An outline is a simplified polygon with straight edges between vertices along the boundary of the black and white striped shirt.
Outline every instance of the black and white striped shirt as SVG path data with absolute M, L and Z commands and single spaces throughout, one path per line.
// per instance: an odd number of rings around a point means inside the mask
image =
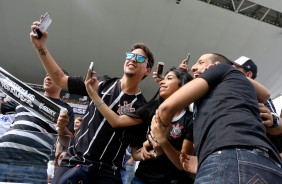
M 69 147 L 68 152 L 61 165 L 64 166 L 74 166 L 77 164 L 85 164 L 98 163 L 96 162 L 107 164 L 118 167 L 121 167 L 123 156 L 124 156 L 126 147 L 130 144 L 133 146 L 143 144 L 142 139 L 138 140 L 138 135 L 146 132 L 140 131 L 140 125 L 136 126 L 119 128 L 112 128 L 111 126 L 98 110 L 97 110 L 94 105 L 92 101 L 88 107 L 83 121 L 78 132 L 73 140 L 73 144 Z M 146 103 L 144 96 L 140 93 L 133 95 L 128 95 L 122 92 L 118 78 L 111 78 L 104 76 L 99 79 L 98 93 L 103 100 L 112 110 L 118 114 L 124 114 L 124 112 L 132 112 L 138 109 Z M 69 77 L 68 85 L 69 93 L 83 95 L 88 95 L 86 91 L 83 78 L 73 77 Z
M 45 122 L 39 118 L 34 114 L 30 112 L 21 105 L 17 105 L 15 111 L 15 120 L 8 131 L 1 137 L 0 142 L 0 162 L 10 162 L 14 161 L 27 163 L 32 162 L 47 163 L 50 157 L 51 151 L 57 139 L 57 133 L 55 123 L 49 123 Z M 73 112 L 71 107 L 67 104 L 63 102 L 59 99 L 48 98 L 57 104 L 64 107 L 68 109 L 68 114 L 71 120 L 68 126 L 73 131 Z

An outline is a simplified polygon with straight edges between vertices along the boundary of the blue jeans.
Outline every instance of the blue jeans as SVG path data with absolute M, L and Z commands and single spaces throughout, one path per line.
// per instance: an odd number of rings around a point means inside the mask
M 120 170 L 117 168 L 112 168 L 111 166 L 105 165 L 101 165 L 101 166 L 94 164 L 96 165 L 90 164 L 92 165 L 78 165 L 74 167 L 66 167 L 60 166 L 56 172 L 54 177 L 52 181 L 52 184 L 76 184 L 80 183 L 87 184 L 122 184 L 121 176 L 120 174 Z
M 131 183 L 132 184 L 144 184 L 144 182 L 143 182 L 135 175 L 132 180 Z
M 121 175 L 123 183 L 124 184 L 130 184 L 134 176 L 135 170 L 134 171 L 135 165 L 136 164 L 131 165 L 129 164 L 125 164 L 125 166 L 124 166 L 125 168 L 121 168 Z
M 195 180 L 195 184 L 211 183 L 216 184 L 243 184 L 250 183 L 248 184 L 257 183 L 264 184 L 268 183 L 275 184 L 282 184 L 282 172 L 281 165 L 276 162 L 269 156 L 268 152 L 261 149 L 251 149 L 233 148 L 228 149 L 224 149 L 217 151 L 210 155 L 203 161 L 199 167 L 198 173 Z
M 2 182 L 6 182 L 10 183 L 12 182 L 23 183 L 46 184 L 47 182 L 47 164 L 42 163 L 42 165 L 40 165 L 33 163 L 23 163 L 25 164 L 17 163 L 0 163 L 0 181 Z

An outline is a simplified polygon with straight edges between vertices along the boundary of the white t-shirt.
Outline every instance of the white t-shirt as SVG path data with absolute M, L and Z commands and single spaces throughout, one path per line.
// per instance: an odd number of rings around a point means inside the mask
M 54 173 L 55 167 L 53 163 L 55 162 L 52 160 L 51 160 L 48 162 L 47 173 L 50 177 L 51 176 L 52 179 L 54 177 Z
M 15 117 L 15 114 L 5 114 L 7 115 L 0 114 L 0 137 L 2 137 L 5 132 L 9 129 L 11 125 L 14 121 Z

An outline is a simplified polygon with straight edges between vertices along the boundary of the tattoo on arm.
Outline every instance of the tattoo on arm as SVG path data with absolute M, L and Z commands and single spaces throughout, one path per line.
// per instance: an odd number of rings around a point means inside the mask
M 54 76 L 59 76 L 59 70 L 55 71 L 54 74 L 53 72 Z
M 43 49 L 38 49 L 38 53 L 41 55 L 46 56 L 48 52 L 48 51 L 45 50 L 45 48 L 41 48 Z M 59 76 L 59 70 L 55 71 L 54 74 L 53 72 L 54 76 Z
M 38 49 L 39 54 L 45 56 L 46 56 L 48 52 L 44 49 L 46 48 L 41 48 L 43 49 Z

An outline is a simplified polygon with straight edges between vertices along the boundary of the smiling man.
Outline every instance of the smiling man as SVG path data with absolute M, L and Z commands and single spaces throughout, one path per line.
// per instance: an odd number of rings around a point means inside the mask
M 139 83 L 150 73 L 154 63 L 154 58 L 152 53 L 147 46 L 141 43 L 133 44 L 131 51 L 126 53 L 125 61 L 123 67 L 124 73 L 122 78 L 113 78 L 106 76 L 97 77 L 99 81 L 99 85 L 97 91 L 102 100 L 94 103 L 93 100 L 88 106 L 86 114 L 81 125 L 80 130 L 76 135 L 54 178 L 51 183 L 69 183 L 67 182 L 77 183 L 81 181 L 84 183 L 115 183 L 122 184 L 119 168 L 120 169 L 126 149 L 129 144 L 134 147 L 135 142 L 142 144 L 142 140 L 138 141 L 138 131 L 136 127 L 125 127 L 113 128 L 110 124 L 104 117 L 97 108 L 106 103 L 111 110 L 120 115 L 137 110 L 144 105 L 146 101 L 139 88 Z M 88 96 L 83 77 L 72 77 L 65 75 L 52 57 L 46 47 L 47 32 L 43 32 L 42 38 L 38 39 L 33 31 L 38 28 L 39 22 L 35 22 L 31 27 L 31 31 L 30 36 L 34 46 L 43 65 L 50 77 L 61 87 L 68 90 L 70 94 L 76 94 Z
M 61 88 L 54 83 L 48 75 L 46 75 L 43 82 L 44 94 L 50 100 L 59 105 L 68 109 L 69 123 L 62 125 L 59 133 L 56 129 L 56 124 L 50 124 L 37 117 L 34 113 L 30 112 L 21 105 L 11 102 L 5 102 L 1 104 L 1 112 L 4 114 L 10 112 L 15 112 L 15 119 L 9 130 L 0 138 L 0 182 L 15 182 L 20 183 L 22 182 L 44 184 L 47 182 L 47 164 L 50 158 L 52 149 L 57 140 L 57 134 L 66 135 L 72 136 L 73 128 L 74 116 L 72 108 L 65 102 L 61 101 L 60 96 Z
M 195 180 L 195 184 L 204 183 L 215 183 L 219 184 L 228 183 L 252 183 L 256 182 L 279 183 L 282 179 L 281 161 L 278 152 L 266 136 L 266 131 L 260 117 L 260 111 L 258 105 L 258 101 L 263 102 L 269 98 L 269 94 L 268 90 L 255 81 L 247 78 L 239 71 L 229 64 L 216 64 L 219 63 L 230 63 L 227 58 L 219 54 L 208 53 L 201 56 L 192 68 L 193 72 L 196 72 L 195 79 L 182 87 L 161 104 L 156 115 L 156 121 L 168 127 L 174 114 L 179 110 L 194 102 L 195 106 L 194 111 L 194 119 L 193 133 L 195 152 L 198 158 L 198 172 Z M 217 65 L 210 67 L 215 64 Z

